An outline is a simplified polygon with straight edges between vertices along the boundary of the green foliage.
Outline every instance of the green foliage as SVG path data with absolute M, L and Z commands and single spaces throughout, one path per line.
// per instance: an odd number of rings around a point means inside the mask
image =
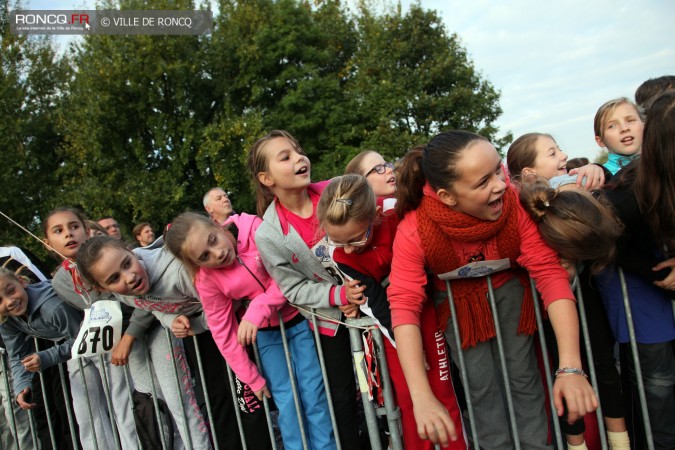
M 410 146 L 424 142 L 441 130 L 456 128 L 480 132 L 501 147 L 511 141 L 510 133 L 500 138 L 494 124 L 501 112 L 498 91 L 476 71 L 457 35 L 448 32 L 437 13 L 414 4 L 405 14 L 396 6 L 381 12 L 364 0 L 352 12 L 337 0 L 220 0 L 212 36 L 86 36 L 57 58 L 48 40 L 10 36 L 7 25 L 7 0 L 4 4 L 0 103 L 4 119 L 0 124 L 0 149 L 4 162 L 0 170 L 5 186 L 0 208 L 35 230 L 49 208 L 66 205 L 80 207 L 94 219 L 106 214 L 116 217 L 128 237 L 134 223 L 149 221 L 158 228 L 184 210 L 200 210 L 202 196 L 209 188 L 219 185 L 231 193 L 235 209 L 253 212 L 255 200 L 246 166 L 247 148 L 269 129 L 287 129 L 297 137 L 313 163 L 313 178 L 319 181 L 341 173 L 348 160 L 364 149 L 376 149 L 388 158 L 400 157 Z M 145 9 L 195 9 L 192 0 L 101 0 L 100 8 Z M 2 222 L 2 242 L 23 240 L 23 234 Z
M 46 204 L 58 191 L 58 181 L 54 174 L 62 160 L 55 156 L 54 149 L 62 142 L 63 136 L 58 132 L 59 112 L 64 98 L 63 85 L 70 72 L 68 64 L 57 58 L 48 40 L 32 37 L 15 36 L 9 33 L 8 0 L 2 0 L 0 7 L 0 23 L 2 38 L 0 56 L 2 71 L 0 75 L 0 131 L 0 177 L 3 187 L 0 199 L 0 210 L 34 233 L 39 233 L 39 216 Z M 38 249 L 34 240 L 4 218 L 0 218 L 0 244 L 28 245 Z

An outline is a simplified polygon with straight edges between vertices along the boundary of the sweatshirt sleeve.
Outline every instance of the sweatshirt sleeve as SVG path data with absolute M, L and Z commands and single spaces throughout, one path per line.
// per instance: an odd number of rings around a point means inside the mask
M 283 295 L 275 281 L 271 280 L 270 284 L 265 291 L 255 297 L 250 303 L 241 320 L 246 320 L 254 324 L 259 328 L 263 326 L 265 320 L 270 320 L 287 304 L 287 300 Z
M 61 303 L 54 308 L 52 313 L 50 322 L 54 329 L 64 334 L 67 338 L 67 340 L 50 348 L 37 353 L 40 358 L 41 369 L 45 369 L 66 361 L 71 360 L 71 352 L 73 344 L 79 332 L 82 321 L 82 314 L 65 303 Z
M 521 232 L 521 254 L 516 262 L 529 271 L 530 276 L 535 282 L 537 289 L 541 294 L 542 299 L 546 308 L 555 300 L 566 299 L 576 300 L 571 289 L 567 271 L 561 266 L 558 254 L 545 243 L 541 237 L 535 224 L 518 202 L 518 212 L 519 228 Z
M 287 258 L 285 253 L 289 251 L 283 244 L 284 237 L 280 235 L 268 224 L 263 222 L 258 229 L 255 238 L 256 244 L 264 264 L 268 272 L 278 284 L 285 298 L 293 304 L 317 308 L 327 308 L 337 305 L 344 305 L 348 303 L 344 294 L 342 286 L 336 286 L 316 275 L 314 279 L 308 277 L 302 272 L 294 267 L 289 259 L 296 259 L 295 264 L 300 265 L 307 262 L 300 260 L 303 256 L 296 253 L 292 254 L 291 258 Z
M 415 225 L 414 216 L 409 215 L 399 224 L 393 245 L 393 256 L 390 277 L 390 285 L 387 290 L 391 311 L 392 328 L 406 324 L 420 324 L 420 317 L 423 306 L 426 299 L 425 288 L 427 281 L 424 258 L 421 241 Z
M 235 316 L 232 299 L 228 297 L 219 289 L 214 279 L 218 276 L 213 276 L 205 280 L 198 280 L 196 286 L 200 296 L 209 326 L 214 340 L 226 361 L 240 380 L 247 384 L 255 391 L 259 390 L 265 385 L 265 381 L 258 371 L 256 366 L 250 359 L 245 348 L 238 343 L 237 338 L 238 325 Z
M 7 349 L 13 380 L 13 387 L 15 396 L 26 388 L 31 388 L 34 374 L 25 370 L 21 360 L 34 352 L 33 342 L 32 338 L 19 330 L 14 328 L 9 323 L 5 323 L 0 328 L 0 333 Z
M 151 312 L 136 308 L 134 308 L 129 319 L 129 324 L 124 333 L 138 339 L 143 337 L 150 326 L 151 326 L 155 319 Z

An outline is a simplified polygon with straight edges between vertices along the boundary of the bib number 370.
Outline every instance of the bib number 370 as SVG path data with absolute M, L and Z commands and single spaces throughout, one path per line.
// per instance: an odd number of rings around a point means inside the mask
M 112 350 L 121 337 L 122 319 L 121 310 L 118 301 L 96 301 L 91 308 L 85 310 L 85 316 L 81 327 L 72 349 L 72 357 L 74 358 L 106 353 Z

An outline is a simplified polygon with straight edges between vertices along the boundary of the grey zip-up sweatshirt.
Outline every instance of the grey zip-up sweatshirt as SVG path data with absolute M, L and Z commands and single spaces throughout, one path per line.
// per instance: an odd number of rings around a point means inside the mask
M 162 245 L 154 245 L 160 240 L 148 247 L 137 248 L 133 250 L 148 273 L 150 288 L 149 292 L 141 296 L 118 296 L 123 303 L 150 312 L 158 318 L 164 327 L 170 329 L 173 322 L 178 315 L 186 315 L 190 320 L 191 328 L 196 335 L 208 330 L 205 314 L 193 281 L 181 261 L 177 259 Z
M 300 307 L 300 311 L 311 320 L 311 315 L 306 312 L 312 308 L 316 308 L 316 312 L 327 318 L 338 320 L 342 317 L 341 311 L 336 307 L 347 303 L 340 295 L 342 286 L 337 286 L 331 293 L 335 280 L 326 270 L 299 234 L 291 225 L 287 223 L 287 233 L 284 233 L 277 209 L 275 199 L 263 215 L 263 221 L 256 232 L 255 241 L 266 269 L 276 282 L 289 302 Z M 318 319 L 320 330 L 323 334 L 334 335 L 339 325 L 328 320 Z
M 50 280 L 26 286 L 28 296 L 27 319 L 9 316 L 6 321 L 0 325 L 0 333 L 8 351 L 14 382 L 14 391 L 16 396 L 26 388 L 30 388 L 34 374 L 25 370 L 21 360 L 34 352 L 31 337 L 36 337 L 56 342 L 66 338 L 64 343 L 36 352 L 40 359 L 41 370 L 43 370 L 70 359 L 72 346 L 81 326 L 83 314 L 60 300 L 53 289 Z
M 83 297 L 75 291 L 75 286 L 71 270 L 74 270 L 75 266 L 72 262 L 67 262 L 72 269 L 68 270 L 62 265 L 56 273 L 52 281 L 53 287 L 59 298 L 71 306 L 80 311 L 90 307 Z M 149 327 L 153 324 L 154 318 L 150 312 L 144 311 L 139 309 L 135 309 L 123 303 L 121 306 L 123 317 L 123 331 L 137 339 L 142 338 Z M 101 293 L 94 290 L 89 287 L 85 296 L 91 304 L 99 300 L 115 300 L 120 301 L 120 297 L 110 293 Z

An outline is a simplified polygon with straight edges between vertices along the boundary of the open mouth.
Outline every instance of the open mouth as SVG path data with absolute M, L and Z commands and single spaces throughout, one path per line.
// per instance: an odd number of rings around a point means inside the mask
M 501 197 L 496 200 L 492 201 L 488 203 L 488 206 L 495 209 L 501 207 L 501 206 L 503 203 L 503 198 Z
M 395 184 L 395 177 L 391 177 L 387 179 L 387 183 L 394 184 Z
M 65 246 L 67 248 L 71 249 L 78 246 L 80 244 L 76 241 L 68 241 Z
M 308 167 L 306 166 L 304 166 L 299 169 L 299 170 L 295 172 L 296 175 L 300 175 L 305 174 L 308 172 Z
M 137 291 L 140 287 L 143 282 L 143 279 L 141 278 L 139 278 L 134 284 L 132 287 L 132 291 Z
M 622 139 L 621 138 L 621 142 L 625 144 L 629 144 L 633 142 L 635 137 L 629 136 Z

